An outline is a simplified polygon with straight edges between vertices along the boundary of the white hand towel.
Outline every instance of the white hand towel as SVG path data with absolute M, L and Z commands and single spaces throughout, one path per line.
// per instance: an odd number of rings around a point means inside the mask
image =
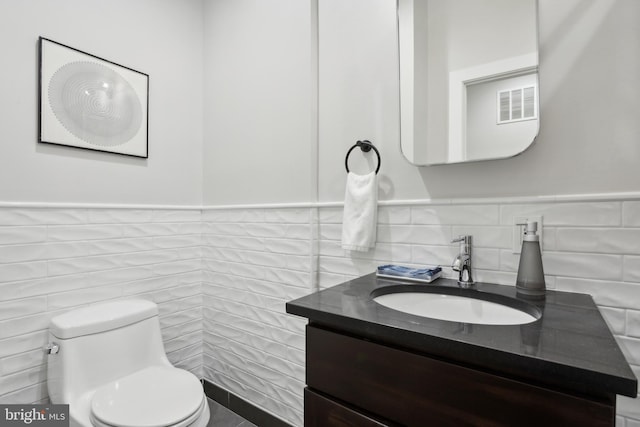
M 376 237 L 377 215 L 377 203 L 378 193 L 377 176 L 375 172 L 365 175 L 359 175 L 349 172 L 347 176 L 342 231 L 342 248 L 349 250 L 366 252 L 375 246 Z

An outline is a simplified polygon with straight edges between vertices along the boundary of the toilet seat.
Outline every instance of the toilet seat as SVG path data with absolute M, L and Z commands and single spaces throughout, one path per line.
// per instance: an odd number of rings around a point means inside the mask
M 199 380 L 192 374 L 184 370 L 165 366 L 152 366 L 108 384 L 98 389 L 91 400 L 91 422 L 97 427 L 184 427 L 193 423 L 202 413 L 206 408 L 207 403 Z
M 163 427 L 187 427 L 195 425 L 207 410 L 207 402 L 203 399 L 200 409 L 195 413 L 186 419 L 176 424 L 169 425 Z M 92 413 L 90 419 L 93 427 L 114 427 L 113 425 L 105 423 L 96 418 Z M 201 422 L 200 425 L 204 426 L 206 423 Z M 207 418 L 208 421 L 208 415 Z

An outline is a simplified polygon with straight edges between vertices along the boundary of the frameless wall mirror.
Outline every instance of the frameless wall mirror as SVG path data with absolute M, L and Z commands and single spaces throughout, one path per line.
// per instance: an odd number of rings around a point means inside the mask
M 524 151 L 531 145 L 539 130 L 537 0 L 398 0 L 398 14 L 400 77 L 401 147 L 404 156 L 412 163 L 418 165 L 446 164 L 511 157 Z

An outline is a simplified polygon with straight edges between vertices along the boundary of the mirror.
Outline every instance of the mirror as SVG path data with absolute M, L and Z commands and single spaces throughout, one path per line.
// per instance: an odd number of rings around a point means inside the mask
M 537 136 L 539 127 L 537 0 L 398 0 L 398 18 L 400 77 L 401 149 L 405 157 L 412 163 L 418 165 L 435 165 L 512 157 L 526 150 Z

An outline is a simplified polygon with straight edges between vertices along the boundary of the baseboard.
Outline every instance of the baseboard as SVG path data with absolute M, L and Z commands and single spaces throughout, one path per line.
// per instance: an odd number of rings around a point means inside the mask
M 269 413 L 257 407 L 251 403 L 212 383 L 205 379 L 202 380 L 205 393 L 207 397 L 217 402 L 259 427 L 294 427 Z

